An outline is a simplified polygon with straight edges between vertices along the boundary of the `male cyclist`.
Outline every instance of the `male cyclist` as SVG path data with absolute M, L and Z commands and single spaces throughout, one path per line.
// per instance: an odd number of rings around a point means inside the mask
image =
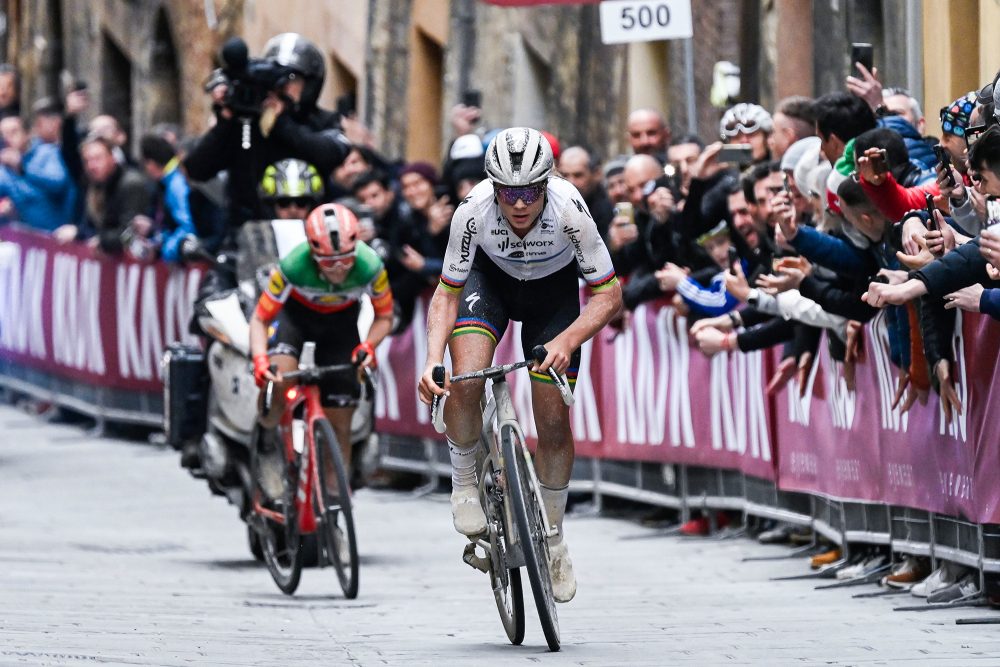
M 490 366 L 497 343 L 511 320 L 522 321 L 521 343 L 526 356 L 535 345 L 545 345 L 548 355 L 531 370 L 532 401 L 538 438 L 537 467 L 546 514 L 560 532 L 550 540 L 550 570 L 555 600 L 566 603 L 575 595 L 576 583 L 562 530 L 574 449 L 568 409 L 546 373 L 549 368 L 568 375 L 573 384 L 580 360 L 580 347 L 614 317 L 621 308 L 622 294 L 606 247 L 578 191 L 569 182 L 553 175 L 553 157 L 550 145 L 536 129 L 512 127 L 499 133 L 488 146 L 485 161 L 488 180 L 477 185 L 455 211 L 440 282 L 428 309 L 428 360 L 419 388 L 421 400 L 429 404 L 434 395 L 445 393 L 432 380 L 432 369 L 443 362 L 445 344 L 449 345 L 454 373 L 459 374 Z M 485 383 L 472 381 L 445 387 L 450 397 L 444 408 L 453 473 L 452 512 L 456 531 L 471 536 L 485 531 L 486 519 L 478 498 L 474 451 L 481 429 L 479 402 Z M 579 294 L 578 269 L 594 293 L 581 314 Z
M 250 344 L 255 378 L 260 386 L 270 380 L 278 383 L 270 413 L 259 418 L 263 429 L 274 429 L 286 403 L 280 373 L 296 369 L 303 342 L 316 342 L 316 363 L 321 366 L 356 362 L 363 351 L 366 356 L 359 366 L 370 367 L 375 365 L 375 349 L 390 331 L 393 319 L 392 296 L 387 274 L 378 255 L 358 237 L 358 221 L 350 210 L 340 204 L 324 204 L 310 212 L 305 221 L 306 241 L 294 248 L 272 272 L 250 321 Z M 351 418 L 361 390 L 357 378 L 346 373 L 325 378 L 320 385 L 321 402 L 341 447 L 345 466 L 350 470 L 351 452 Z M 359 299 L 365 292 L 371 297 L 375 317 L 365 341 L 360 343 L 358 331 Z M 266 479 L 259 480 L 268 495 L 275 499 L 281 492 L 281 485 L 265 472 Z M 273 441 L 261 444 L 265 458 Z M 277 365 L 277 374 L 270 370 L 271 364 Z

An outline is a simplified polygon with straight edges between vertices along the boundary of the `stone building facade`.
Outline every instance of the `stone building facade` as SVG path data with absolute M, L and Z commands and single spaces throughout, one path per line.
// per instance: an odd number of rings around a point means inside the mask
M 245 36 L 254 54 L 277 32 L 296 31 L 313 40 L 327 54 L 328 77 L 321 103 L 328 108 L 346 92 L 356 96 L 360 118 L 368 125 L 385 155 L 439 161 L 451 138 L 447 112 L 466 89 L 481 90 L 486 127 L 532 124 L 554 132 L 565 146 L 582 141 L 604 156 L 626 152 L 625 119 L 630 108 L 651 107 L 663 110 L 676 136 L 693 127 L 707 141 L 715 140 L 721 110 L 709 105 L 713 66 L 724 59 L 742 67 L 741 99 L 770 106 L 790 94 L 818 95 L 842 87 L 852 41 L 872 41 L 884 82 L 909 87 L 933 111 L 960 93 L 990 80 L 999 63 L 989 49 L 992 27 L 1000 27 L 1000 6 L 993 0 L 836 0 L 692 0 L 695 38 L 689 51 L 683 41 L 603 45 L 598 4 L 501 7 L 484 0 L 17 0 L 0 0 L 3 18 L 0 45 L 22 71 L 24 108 L 41 95 L 59 93 L 61 71 L 88 82 L 96 109 L 118 115 L 134 137 L 158 122 L 178 122 L 189 134 L 204 131 L 209 118 L 208 101 L 201 88 L 222 42 L 233 34 Z M 688 118 L 688 73 L 693 79 L 694 117 Z
M 157 123 L 177 123 L 189 134 L 205 130 L 209 116 L 209 104 L 201 86 L 214 65 L 214 56 L 225 37 L 235 32 L 244 11 L 242 2 L 220 3 L 220 12 L 207 18 L 203 0 L 7 0 L 7 60 L 16 63 L 22 73 L 22 104 L 25 109 L 40 96 L 61 95 L 63 77 L 85 82 L 92 97 L 92 113 L 105 112 L 115 115 L 133 138 Z

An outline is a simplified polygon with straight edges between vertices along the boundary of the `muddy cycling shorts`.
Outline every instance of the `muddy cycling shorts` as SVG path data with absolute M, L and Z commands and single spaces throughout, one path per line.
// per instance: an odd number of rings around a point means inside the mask
M 360 306 L 355 304 L 342 311 L 326 314 L 315 311 L 290 298 L 269 327 L 268 355 L 280 354 L 299 357 L 303 343 L 311 341 L 316 343 L 315 362 L 317 366 L 345 364 L 350 363 L 353 350 L 360 342 L 357 325 Z M 325 407 L 355 407 L 360 396 L 360 384 L 355 373 L 345 372 L 326 376 L 319 384 L 321 404 Z
M 511 320 L 521 322 L 521 343 L 524 356 L 528 359 L 534 346 L 546 344 L 571 325 L 580 314 L 579 282 L 576 262 L 572 262 L 562 269 L 545 277 L 534 280 L 520 280 L 504 272 L 490 259 L 479 253 L 475 258 L 467 281 L 460 296 L 460 303 L 453 337 L 469 334 L 487 335 L 495 344 L 501 340 Z M 566 374 L 571 385 L 575 384 L 581 354 L 579 349 L 573 353 Z M 531 372 L 531 380 L 551 383 L 549 376 Z

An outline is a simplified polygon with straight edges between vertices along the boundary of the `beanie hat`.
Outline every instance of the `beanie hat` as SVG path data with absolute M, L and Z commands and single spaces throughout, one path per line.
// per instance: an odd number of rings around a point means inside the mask
M 971 115 L 976 105 L 977 96 L 975 91 L 970 91 L 947 106 L 941 108 L 940 117 L 943 131 L 960 137 L 964 137 L 969 124 Z
M 428 181 L 435 187 L 438 183 L 438 177 L 437 172 L 434 166 L 426 162 L 418 162 L 407 163 L 401 170 L 399 174 L 400 179 L 407 174 L 414 173 L 419 175 Z

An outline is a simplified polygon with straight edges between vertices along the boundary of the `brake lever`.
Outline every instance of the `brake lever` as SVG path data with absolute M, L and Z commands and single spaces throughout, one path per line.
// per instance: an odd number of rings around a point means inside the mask
M 263 412 L 265 415 L 269 414 L 273 403 L 274 381 L 268 381 L 265 388 L 265 391 L 263 407 Z M 269 370 L 273 376 L 277 371 L 277 364 L 270 364 Z
M 431 418 L 435 431 L 442 434 L 446 432 L 446 426 L 443 419 L 443 396 L 439 395 L 435 395 L 432 399 L 431 408 Z M 445 368 L 441 365 L 437 365 L 432 371 L 432 377 L 435 383 L 438 387 L 443 389 L 445 385 Z
M 563 401 L 565 405 L 570 406 L 574 405 L 574 398 L 573 394 L 569 388 L 568 378 L 564 374 L 560 374 L 556 372 L 550 367 L 548 371 L 550 377 L 553 381 L 560 393 Z
M 564 374 L 558 374 L 551 366 L 548 370 L 548 374 L 559 391 L 564 404 L 571 407 L 575 401 L 572 393 L 569 388 L 568 380 Z M 544 361 L 548 354 L 546 348 L 539 344 L 532 349 L 532 355 L 535 361 L 540 364 Z

